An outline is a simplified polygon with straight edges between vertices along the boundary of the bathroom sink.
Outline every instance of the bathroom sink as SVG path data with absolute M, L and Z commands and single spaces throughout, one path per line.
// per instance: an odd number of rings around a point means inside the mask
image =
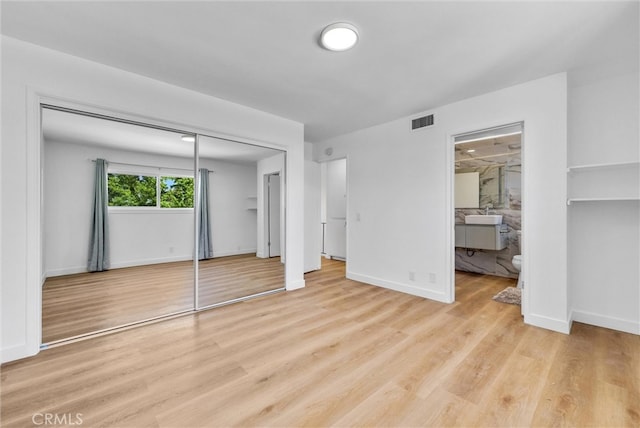
M 495 225 L 502 224 L 502 220 L 503 216 L 501 215 L 465 215 L 465 224 L 476 224 Z

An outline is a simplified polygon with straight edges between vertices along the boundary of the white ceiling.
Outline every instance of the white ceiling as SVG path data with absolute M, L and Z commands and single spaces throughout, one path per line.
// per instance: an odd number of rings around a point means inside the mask
M 602 1 L 536 2 L 512 1 L 485 2 L 389 1 L 327 1 L 323 2 L 297 1 L 224 2 L 218 1 L 173 2 L 169 1 L 111 2 L 79 1 L 65 2 L 3 1 L 1 5 L 3 34 L 252 107 L 304 123 L 306 140 L 313 142 L 416 113 L 459 100 L 551 74 L 601 64 L 617 68 L 622 63 L 638 68 L 638 2 Z M 330 52 L 318 47 L 317 40 L 323 26 L 338 21 L 348 21 L 359 27 L 360 43 L 348 52 Z
M 42 112 L 42 129 L 45 142 L 63 142 L 88 146 L 107 147 L 112 149 L 191 158 L 194 156 L 194 143 L 186 142 L 181 139 L 183 134 L 137 125 L 44 108 Z M 212 159 L 241 163 L 254 163 L 261 159 L 273 156 L 280 152 L 276 150 L 207 136 L 201 136 L 199 142 L 199 154 L 201 158 Z

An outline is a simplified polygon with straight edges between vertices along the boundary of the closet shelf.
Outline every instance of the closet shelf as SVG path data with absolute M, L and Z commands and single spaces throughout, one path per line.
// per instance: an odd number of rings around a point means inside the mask
M 567 205 L 570 205 L 575 202 L 604 202 L 627 201 L 640 201 L 640 197 L 604 197 L 600 198 L 571 198 L 567 200 Z
M 572 166 L 567 168 L 567 172 L 584 171 L 589 170 L 593 170 L 609 168 L 615 168 L 629 166 L 636 166 L 640 165 L 640 161 L 633 161 L 631 162 L 618 162 L 612 163 L 594 164 L 578 165 Z
M 257 211 L 257 197 L 255 196 L 249 196 L 247 197 L 246 208 L 248 210 Z

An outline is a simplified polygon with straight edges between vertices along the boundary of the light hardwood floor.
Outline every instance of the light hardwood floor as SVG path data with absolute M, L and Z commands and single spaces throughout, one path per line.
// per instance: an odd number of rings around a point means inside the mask
M 178 312 L 192 310 L 194 302 L 193 274 L 193 262 L 185 261 L 115 269 L 103 272 L 85 273 L 47 278 L 43 288 L 42 324 L 43 330 L 43 344 Z M 205 306 L 284 287 L 284 268 L 279 258 L 263 259 L 250 254 L 199 261 L 199 277 L 200 307 Z
M 33 414 L 81 415 L 83 426 L 154 427 L 237 426 L 319 427 L 324 426 L 524 426 L 633 427 L 640 426 L 640 337 L 576 323 L 570 336 L 524 325 L 517 306 L 493 302 L 491 297 L 513 281 L 471 274 L 456 274 L 457 302 L 448 305 L 344 279 L 344 263 L 324 260 L 323 270 L 306 275 L 307 287 L 298 291 L 276 294 L 98 338 L 46 350 L 36 356 L 2 366 L 2 427 L 31 427 Z

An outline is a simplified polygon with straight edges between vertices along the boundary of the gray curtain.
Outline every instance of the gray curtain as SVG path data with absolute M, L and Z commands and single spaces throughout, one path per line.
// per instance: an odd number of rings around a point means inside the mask
M 96 159 L 94 191 L 94 199 L 92 209 L 92 215 L 90 245 L 88 263 L 88 271 L 93 272 L 108 270 L 110 264 L 109 251 L 108 200 L 107 173 L 107 162 L 103 159 Z
M 199 193 L 198 197 L 200 202 L 198 215 L 199 219 L 198 244 L 198 256 L 199 260 L 208 259 L 213 257 L 210 223 L 209 200 L 209 170 L 202 167 L 199 171 Z

